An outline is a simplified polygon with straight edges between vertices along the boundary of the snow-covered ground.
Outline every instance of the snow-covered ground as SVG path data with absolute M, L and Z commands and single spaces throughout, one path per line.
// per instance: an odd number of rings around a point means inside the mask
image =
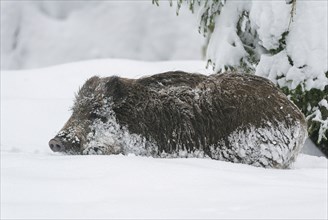
M 199 61 L 151 62 L 142 62 L 123 60 L 94 60 L 39 69 L 20 71 L 1 71 L 1 218 L 57 219 L 62 218 L 180 218 L 242 218 L 261 219 L 265 218 L 324 219 L 328 218 L 327 175 L 328 167 L 326 158 L 301 154 L 291 169 L 285 170 L 264 169 L 250 166 L 206 159 L 163 159 L 131 156 L 68 156 L 51 152 L 47 143 L 62 127 L 71 114 L 69 110 L 73 103 L 74 93 L 85 80 L 93 75 L 107 76 L 112 75 L 131 77 L 138 77 L 171 70 L 183 70 L 193 72 L 209 73 L 204 68 L 206 63 Z

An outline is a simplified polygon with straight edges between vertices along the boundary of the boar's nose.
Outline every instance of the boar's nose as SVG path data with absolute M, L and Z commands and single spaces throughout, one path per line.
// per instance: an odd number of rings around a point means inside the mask
M 53 140 L 52 138 L 49 142 L 49 147 L 50 147 L 52 151 L 57 152 L 63 152 L 65 149 L 64 145 L 62 143 L 59 139 L 55 138 Z

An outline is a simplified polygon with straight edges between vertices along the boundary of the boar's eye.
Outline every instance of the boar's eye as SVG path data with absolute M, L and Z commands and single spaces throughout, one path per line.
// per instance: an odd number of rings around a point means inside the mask
M 90 115 L 90 119 L 92 120 L 99 119 L 104 123 L 107 122 L 107 118 L 98 114 L 94 112 L 93 111 Z

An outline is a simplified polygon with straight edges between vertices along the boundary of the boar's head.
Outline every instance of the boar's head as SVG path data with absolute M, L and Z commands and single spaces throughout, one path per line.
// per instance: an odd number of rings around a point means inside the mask
M 112 109 L 113 101 L 113 97 L 122 96 L 122 91 L 118 88 L 119 78 L 117 77 L 100 78 L 95 76 L 86 81 L 86 82 L 78 92 L 72 109 L 72 115 L 58 134 L 54 138 L 49 141 L 49 146 L 53 152 L 61 152 L 69 154 L 117 154 L 121 152 L 120 139 L 120 127 L 116 121 L 114 113 Z

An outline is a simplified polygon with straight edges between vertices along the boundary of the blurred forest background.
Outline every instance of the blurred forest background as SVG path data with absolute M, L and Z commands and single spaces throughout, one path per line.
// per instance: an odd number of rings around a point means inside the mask
M 121 58 L 150 61 L 177 60 L 195 60 L 204 59 L 203 47 L 205 43 L 204 37 L 197 32 L 198 23 L 197 17 L 186 9 L 182 9 L 178 17 L 167 1 L 159 7 L 154 6 L 151 0 L 141 1 L 59 1 L 55 0 L 39 1 L 1 1 L 1 70 L 36 68 L 81 60 L 105 58 Z

